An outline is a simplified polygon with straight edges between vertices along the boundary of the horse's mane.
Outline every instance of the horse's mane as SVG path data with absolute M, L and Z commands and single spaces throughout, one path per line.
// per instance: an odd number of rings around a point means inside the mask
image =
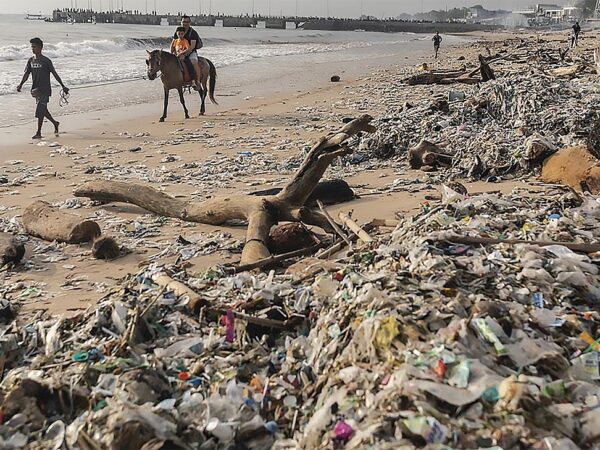
M 161 58 L 165 57 L 165 55 L 168 55 L 167 58 L 172 57 L 172 58 L 176 58 L 176 56 L 171 53 L 170 52 L 170 51 L 160 49 L 156 49 L 154 50 L 149 52 L 150 57 L 152 58 L 157 57 L 160 55 Z

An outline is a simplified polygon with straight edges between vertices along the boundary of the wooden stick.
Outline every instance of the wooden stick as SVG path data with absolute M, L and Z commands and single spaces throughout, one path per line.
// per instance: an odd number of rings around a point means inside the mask
M 320 259 L 327 259 L 332 255 L 337 252 L 342 250 L 345 246 L 346 244 L 343 240 L 339 240 L 339 241 L 328 248 L 323 250 L 314 256 L 317 258 Z
M 278 263 L 283 261 L 289 259 L 300 256 L 311 254 L 320 248 L 322 244 L 318 244 L 313 246 L 291 252 L 279 255 L 272 255 L 268 257 L 249 264 L 242 265 L 235 267 L 235 273 L 238 273 L 264 267 L 269 265 Z
M 197 305 L 202 302 L 202 297 L 186 285 L 178 281 L 174 280 L 169 276 L 163 272 L 161 272 L 152 277 L 154 283 L 162 287 L 167 291 L 172 291 L 179 297 L 187 297 L 188 301 L 187 308 L 192 311 L 196 310 Z
M 398 226 L 400 222 L 399 220 L 391 219 L 374 219 L 370 222 L 373 226 L 382 227 L 394 227 Z
M 350 241 L 347 236 L 341 229 L 329 214 L 320 200 L 317 200 L 318 207 L 327 219 L 330 224 L 335 231 L 346 243 L 349 247 L 353 247 Z
M 280 321 L 278 320 L 251 316 L 241 312 L 233 311 L 234 316 L 247 322 L 252 324 L 269 328 L 280 329 L 284 330 L 292 327 L 296 325 L 304 319 L 304 317 L 295 315 L 284 321 Z M 227 311 L 222 309 L 208 309 L 213 313 L 219 314 L 221 315 L 226 314 Z
M 452 243 L 470 245 L 487 245 L 506 244 L 510 245 L 525 244 L 536 245 L 541 247 L 545 247 L 555 245 L 563 246 L 575 252 L 590 253 L 600 252 L 600 244 L 594 244 L 563 242 L 541 241 L 530 241 L 519 239 L 508 239 L 504 240 L 492 238 L 465 236 L 450 236 L 446 237 L 442 237 L 436 240 L 445 241 Z
M 354 221 L 346 214 L 341 212 L 337 215 L 343 223 L 364 242 L 367 243 L 373 242 L 373 238 L 366 232 Z
M 513 56 L 513 54 L 508 54 L 502 56 L 491 59 L 487 61 L 483 60 L 483 63 L 481 59 L 479 59 L 480 63 L 480 65 L 474 70 L 468 74 L 468 77 L 472 77 L 480 71 L 482 67 L 482 64 L 484 63 L 488 65 L 494 62 L 501 61 L 499 60 L 506 59 Z

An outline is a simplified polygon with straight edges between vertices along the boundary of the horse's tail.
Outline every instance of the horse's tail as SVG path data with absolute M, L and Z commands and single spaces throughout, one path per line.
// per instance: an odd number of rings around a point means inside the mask
M 216 69 L 213 63 L 208 58 L 207 61 L 210 68 L 209 97 L 212 103 L 218 105 L 217 101 L 215 100 L 214 95 L 217 78 L 217 74 Z

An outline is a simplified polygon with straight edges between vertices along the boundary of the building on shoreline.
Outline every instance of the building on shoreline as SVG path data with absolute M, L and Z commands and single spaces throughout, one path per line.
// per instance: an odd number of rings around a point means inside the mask
M 562 6 L 554 4 L 540 3 L 523 10 L 519 10 L 513 11 L 513 14 L 517 14 L 526 17 L 531 26 L 539 26 L 557 24 L 583 19 L 584 15 L 583 7 L 575 6 Z

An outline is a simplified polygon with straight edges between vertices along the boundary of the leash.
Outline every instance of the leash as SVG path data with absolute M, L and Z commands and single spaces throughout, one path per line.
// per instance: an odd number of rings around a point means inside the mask
M 132 78 L 123 80 L 118 80 L 109 82 L 92 84 L 83 86 L 77 86 L 69 89 L 69 91 L 81 89 L 85 89 L 89 88 L 106 86 L 126 83 L 136 81 L 143 80 L 147 79 L 146 75 Z M 62 88 L 60 92 L 59 106 L 61 107 L 68 106 L 69 102 L 70 93 L 66 93 Z

